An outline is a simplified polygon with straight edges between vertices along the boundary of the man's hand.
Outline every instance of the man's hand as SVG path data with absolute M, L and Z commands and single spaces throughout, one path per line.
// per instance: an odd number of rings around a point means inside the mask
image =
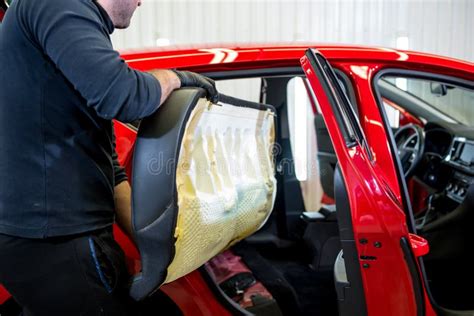
M 202 88 L 206 90 L 209 98 L 213 103 L 217 102 L 218 93 L 215 86 L 215 82 L 209 78 L 193 72 L 185 71 L 181 71 L 173 70 L 179 79 L 181 83 L 180 87 L 198 87 Z
M 215 82 L 209 78 L 196 73 L 187 71 L 167 70 L 155 70 L 150 73 L 160 82 L 162 96 L 161 94 L 160 106 L 168 98 L 172 91 L 181 87 L 197 87 L 205 89 L 207 93 L 210 100 L 215 103 L 217 103 L 218 93 L 215 87 Z

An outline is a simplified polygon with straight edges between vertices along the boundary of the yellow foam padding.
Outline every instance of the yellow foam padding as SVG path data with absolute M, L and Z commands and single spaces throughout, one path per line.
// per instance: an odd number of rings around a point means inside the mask
M 168 268 L 165 283 L 170 282 L 196 269 L 213 257 L 235 243 L 257 231 L 267 220 L 273 208 L 276 194 L 276 180 L 274 176 L 274 163 L 272 155 L 275 133 L 274 114 L 269 111 L 233 106 L 225 104 L 213 104 L 202 98 L 193 111 L 186 127 L 177 164 L 177 172 L 176 179 L 179 211 L 175 233 L 175 255 Z

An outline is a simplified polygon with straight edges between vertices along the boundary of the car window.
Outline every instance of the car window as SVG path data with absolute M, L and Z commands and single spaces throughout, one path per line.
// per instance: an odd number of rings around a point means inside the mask
M 291 167 L 285 172 L 291 172 L 291 175 L 296 177 L 300 187 L 304 205 L 306 210 L 316 210 L 320 209 L 322 203 L 332 203 L 333 192 L 326 192 L 322 184 L 320 175 L 324 173 L 329 180 L 333 178 L 332 173 L 325 167 L 321 169 L 318 153 L 318 149 L 317 136 L 315 124 L 315 117 L 319 111 L 316 99 L 311 96 L 311 89 L 308 89 L 306 78 L 299 76 L 289 77 L 286 83 L 286 97 L 288 128 L 288 134 L 290 143 L 292 162 Z M 262 87 L 262 78 L 244 78 L 238 79 L 220 80 L 216 81 L 217 90 L 221 93 L 256 102 L 260 102 L 260 95 Z M 340 79 L 345 89 L 353 89 L 346 86 L 347 82 Z
M 291 149 L 294 161 L 295 173 L 296 177 L 299 181 L 306 210 L 318 210 L 321 206 L 321 200 L 323 195 L 323 191 L 320 180 L 320 173 L 318 167 L 316 133 L 314 122 L 315 116 L 304 78 L 300 77 L 295 77 L 290 79 L 287 85 L 287 98 L 288 120 Z
M 400 127 L 400 111 L 393 106 L 391 102 L 385 99 L 383 99 L 383 105 L 389 124 L 391 128 L 396 129 Z
M 401 76 L 384 76 L 380 79 L 382 85 L 391 84 L 393 92 L 403 98 L 403 95 L 414 97 L 420 101 L 418 107 L 419 112 L 426 112 L 425 117 L 420 113 L 424 119 L 430 113 L 438 119 L 453 123 L 454 122 L 469 126 L 474 126 L 474 91 L 463 87 L 439 81 Z M 416 106 L 415 101 L 412 105 Z
M 216 81 L 216 87 L 219 92 L 220 93 L 253 102 L 260 102 L 261 78 L 246 78 L 242 79 L 238 79 L 222 80 Z

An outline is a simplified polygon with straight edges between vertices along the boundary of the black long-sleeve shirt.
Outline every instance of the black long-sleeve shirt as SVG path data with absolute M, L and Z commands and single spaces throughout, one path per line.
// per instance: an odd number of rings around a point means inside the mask
M 92 0 L 15 0 L 9 9 L 0 28 L 0 233 L 29 238 L 74 234 L 104 227 L 112 223 L 114 214 L 114 186 L 124 174 L 116 163 L 112 118 L 127 122 L 148 116 L 157 109 L 161 96 L 161 89 L 158 81 L 151 75 L 130 69 L 113 48 L 109 36 L 114 30 L 113 24 L 104 9 Z

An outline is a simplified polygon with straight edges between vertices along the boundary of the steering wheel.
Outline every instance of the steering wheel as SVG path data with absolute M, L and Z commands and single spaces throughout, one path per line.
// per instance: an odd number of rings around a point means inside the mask
M 414 171 L 420 162 L 423 154 L 424 148 L 424 134 L 422 129 L 420 126 L 413 124 L 409 124 L 398 129 L 394 136 L 397 147 L 398 153 L 406 180 L 413 175 Z

